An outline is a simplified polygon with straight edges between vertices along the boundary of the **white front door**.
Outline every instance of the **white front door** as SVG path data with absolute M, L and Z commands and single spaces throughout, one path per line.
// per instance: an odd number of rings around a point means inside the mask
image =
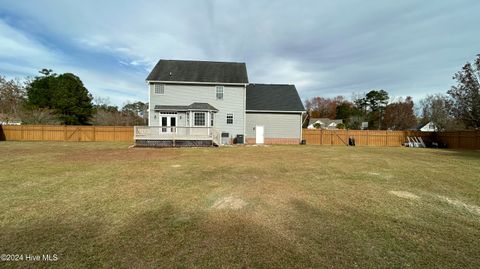
M 264 142 L 264 126 L 257 126 L 255 127 L 256 139 L 256 144 L 263 144 Z

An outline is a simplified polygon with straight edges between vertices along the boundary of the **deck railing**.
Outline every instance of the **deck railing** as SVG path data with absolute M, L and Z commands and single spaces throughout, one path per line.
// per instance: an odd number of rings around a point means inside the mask
M 134 126 L 134 139 L 137 140 L 211 140 L 215 142 L 220 142 L 220 135 L 219 131 L 212 127 L 174 127 L 152 126 Z

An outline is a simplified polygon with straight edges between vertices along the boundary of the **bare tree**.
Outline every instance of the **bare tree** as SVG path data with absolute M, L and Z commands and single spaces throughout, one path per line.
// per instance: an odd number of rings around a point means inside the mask
M 143 119 L 143 124 L 141 125 L 146 125 L 148 122 L 148 104 L 140 101 L 138 101 L 133 103 L 129 103 L 129 102 L 123 106 L 122 111 L 124 113 L 130 113 Z
M 0 75 L 0 114 L 4 115 L 4 117 L 9 117 L 13 119 L 18 119 L 19 117 L 25 101 L 25 89 L 24 85 L 21 81 L 17 79 L 13 80 L 8 80 L 4 77 Z
M 305 100 L 305 106 L 311 117 L 320 118 L 324 118 L 335 119 L 336 115 L 337 105 L 344 101 L 346 99 L 342 96 L 338 96 L 333 98 L 326 98 L 317 96 L 309 99 Z
M 110 102 L 108 98 L 96 97 L 94 99 L 94 106 L 95 112 L 92 119 L 92 125 L 100 125 L 111 126 L 116 125 L 121 126 L 144 125 L 146 124 L 146 119 L 143 118 L 141 113 L 145 110 L 146 103 L 138 102 L 132 104 L 128 104 L 120 110 L 117 106 L 109 105 Z
M 446 95 L 442 94 L 435 94 L 433 95 L 428 95 L 420 101 L 421 113 L 421 123 L 425 124 L 431 121 L 441 130 L 455 130 L 464 129 L 465 127 L 462 122 L 456 119 L 453 114 L 452 109 L 453 103 L 451 99 Z
M 19 114 L 19 116 L 22 122 L 22 124 L 48 124 L 55 125 L 63 123 L 61 121 L 55 113 L 55 111 L 50 109 L 42 108 L 31 108 L 29 109 L 23 109 Z
M 457 86 L 452 86 L 448 93 L 452 99 L 452 111 L 455 116 L 463 121 L 467 127 L 478 129 L 480 128 L 480 55 L 478 55 L 474 65 L 467 62 L 463 67 L 462 70 L 456 73 L 453 78 L 457 81 Z
M 108 97 L 94 96 L 93 100 L 92 100 L 94 107 L 99 107 L 106 106 L 110 105 L 110 99 Z
M 390 104 L 386 106 L 383 120 L 384 122 L 383 126 L 387 129 L 400 130 L 404 130 L 409 129 L 416 126 L 417 122 L 414 112 L 414 105 L 412 97 L 408 96 L 404 101 L 402 97 L 397 101 Z

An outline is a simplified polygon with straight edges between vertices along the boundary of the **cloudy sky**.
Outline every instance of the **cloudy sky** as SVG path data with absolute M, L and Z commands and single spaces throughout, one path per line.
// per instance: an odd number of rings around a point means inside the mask
M 353 92 L 363 92 L 372 89 L 385 89 L 394 97 L 411 95 L 418 99 L 429 93 L 444 92 L 453 84 L 451 77 L 467 61 L 472 61 L 480 51 L 480 0 L 425 1 L 415 0 L 391 1 L 366 1 L 362 0 L 338 1 L 214 1 L 202 0 L 180 1 L 154 1 L 90 0 L 74 1 L 0 0 L 0 74 L 10 78 L 36 75 L 38 70 L 47 67 L 58 73 L 71 72 L 79 75 L 93 96 L 108 97 L 113 104 L 121 105 L 127 101 L 147 100 L 145 77 L 159 59 L 183 59 L 246 62 L 251 82 L 295 84 L 303 99 L 317 95 L 329 97 L 337 95 L 351 96 Z

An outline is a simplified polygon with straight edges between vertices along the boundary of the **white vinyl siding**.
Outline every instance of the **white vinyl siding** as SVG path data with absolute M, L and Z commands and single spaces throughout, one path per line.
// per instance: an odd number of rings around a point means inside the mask
M 255 131 L 254 129 L 256 125 L 264 126 L 264 138 L 290 138 L 301 139 L 301 113 L 296 114 L 268 113 L 246 113 L 246 138 L 255 138 Z
M 208 103 L 219 110 L 214 114 L 214 126 L 221 132 L 228 132 L 232 138 L 239 134 L 244 134 L 245 98 L 245 86 L 224 85 L 223 100 L 217 100 L 216 95 L 216 85 L 193 85 L 171 84 L 165 84 L 164 95 L 158 95 L 154 93 L 153 83 L 150 89 L 150 101 L 149 126 L 158 126 L 158 112 L 154 112 L 155 105 L 182 105 L 186 106 L 196 102 Z M 187 123 L 186 119 L 189 117 L 183 113 L 181 118 L 178 121 L 178 126 L 184 126 L 188 124 L 193 124 L 193 114 Z M 226 114 L 234 114 L 234 124 L 226 124 Z M 153 117 L 157 115 L 156 119 Z M 206 120 L 209 120 L 207 116 Z

